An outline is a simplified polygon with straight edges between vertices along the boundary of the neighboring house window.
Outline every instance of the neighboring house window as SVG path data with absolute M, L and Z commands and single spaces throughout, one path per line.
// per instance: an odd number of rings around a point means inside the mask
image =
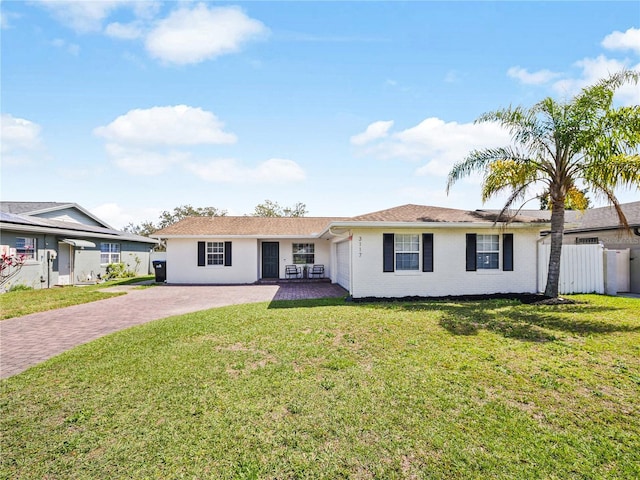
M 101 261 L 100 259 L 101 264 L 120 263 L 120 244 L 114 243 L 101 243 Z
M 396 270 L 419 270 L 419 253 L 420 243 L 418 234 L 395 234 L 395 256 Z
M 419 270 L 420 252 L 420 234 L 401 234 L 385 233 L 383 236 L 383 272 L 393 272 L 397 270 Z M 431 233 L 422 233 L 422 272 L 434 272 L 434 235 Z
M 576 238 L 576 244 L 597 244 L 600 242 L 599 241 L 598 237 L 589 237 L 587 238 Z
M 222 242 L 211 242 L 199 241 L 197 244 L 197 266 L 232 266 L 232 242 L 228 241 Z
M 23 256 L 27 259 L 35 259 L 36 247 L 36 238 L 20 237 L 16 237 L 16 255 Z
M 315 245 L 312 243 L 293 243 L 293 264 L 315 264 Z
M 207 242 L 207 250 L 206 265 L 224 265 L 224 242 Z
M 487 270 L 496 270 L 500 268 L 500 235 L 466 234 L 466 271 Z M 513 271 L 513 234 L 503 234 L 503 250 L 502 254 L 503 262 L 503 271 Z

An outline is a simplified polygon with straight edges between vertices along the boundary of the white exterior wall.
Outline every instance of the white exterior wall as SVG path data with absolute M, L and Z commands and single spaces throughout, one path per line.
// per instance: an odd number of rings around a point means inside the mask
M 490 229 L 466 228 L 416 229 L 361 229 L 352 231 L 352 293 L 353 298 L 372 297 L 439 296 L 477 294 L 508 293 L 531 293 L 537 291 L 537 241 L 539 234 L 538 229 L 503 229 L 498 227 Z M 411 233 L 415 234 L 434 233 L 434 272 L 407 271 L 383 272 L 383 233 Z M 500 236 L 500 270 L 479 270 L 470 272 L 466 271 L 466 233 L 487 234 L 496 234 Z M 513 233 L 514 271 L 508 272 L 502 271 L 502 233 Z
M 221 239 L 192 238 L 188 239 L 167 239 L 166 266 L 167 283 L 184 284 L 242 284 L 253 283 L 258 280 L 258 241 L 254 239 Z M 232 241 L 232 266 L 198 266 L 198 241 Z
M 314 256 L 315 260 L 313 264 L 307 264 L 310 266 L 314 264 L 322 264 L 325 268 L 325 277 L 330 278 L 331 272 L 331 241 L 319 239 L 264 239 L 260 241 L 260 246 L 262 242 L 279 242 L 279 254 L 280 258 L 279 271 L 280 278 L 286 278 L 285 271 L 285 266 L 293 264 L 293 243 L 310 243 L 314 244 Z M 262 262 L 260 258 L 257 263 L 261 277 Z

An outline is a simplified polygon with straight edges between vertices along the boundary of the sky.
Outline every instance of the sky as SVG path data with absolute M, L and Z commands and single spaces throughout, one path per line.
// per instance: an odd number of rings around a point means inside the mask
M 183 205 L 224 209 L 231 215 L 247 215 L 267 199 L 288 207 L 303 202 L 310 216 L 353 216 L 409 203 L 466 209 L 502 207 L 504 196 L 481 203 L 479 175 L 457 182 L 447 196 L 445 189 L 448 170 L 474 149 L 509 145 L 509 135 L 493 124 L 473 124 L 482 113 L 514 105 L 530 106 L 548 96 L 564 101 L 599 79 L 624 68 L 640 70 L 640 5 L 635 1 L 578 2 L 461 2 L 311 2 L 103 1 L 4 1 L 0 3 L 1 67 L 1 200 L 6 201 L 52 201 L 77 203 L 116 228 L 158 219 L 159 212 Z M 627 86 L 616 97 L 616 105 L 640 104 L 640 86 Z M 621 202 L 640 200 L 639 190 L 618 190 Z M 526 207 L 539 208 L 534 200 Z

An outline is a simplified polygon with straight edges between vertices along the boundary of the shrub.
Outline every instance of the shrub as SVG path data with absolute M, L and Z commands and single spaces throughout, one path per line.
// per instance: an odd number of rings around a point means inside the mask
M 15 284 L 8 289 L 7 292 L 11 292 L 24 291 L 34 290 L 34 288 L 33 287 L 22 284 Z
M 127 269 L 127 265 L 123 263 L 112 263 L 106 266 L 106 270 L 105 279 L 110 280 L 110 279 L 123 278 L 135 277 L 136 273 Z

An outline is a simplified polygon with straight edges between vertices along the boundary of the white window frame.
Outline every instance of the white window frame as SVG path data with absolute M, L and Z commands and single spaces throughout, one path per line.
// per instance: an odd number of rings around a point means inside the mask
M 31 260 L 35 260 L 36 256 L 36 245 L 37 245 L 35 237 L 16 237 L 16 254 L 19 256 L 24 256 L 25 259 Z
M 206 242 L 206 265 L 211 266 L 224 266 L 224 260 L 225 242 Z
M 419 271 L 420 267 L 420 234 L 394 234 L 395 271 Z M 404 260 L 408 255 L 409 254 L 411 259 L 408 265 Z
M 315 264 L 315 243 L 292 243 L 292 259 L 293 264 L 303 265 L 308 264 Z
M 101 242 L 100 245 L 100 264 L 105 265 L 116 263 L 121 263 L 121 251 L 119 243 Z
M 500 270 L 500 235 L 494 234 L 478 234 L 476 237 L 476 270 Z

